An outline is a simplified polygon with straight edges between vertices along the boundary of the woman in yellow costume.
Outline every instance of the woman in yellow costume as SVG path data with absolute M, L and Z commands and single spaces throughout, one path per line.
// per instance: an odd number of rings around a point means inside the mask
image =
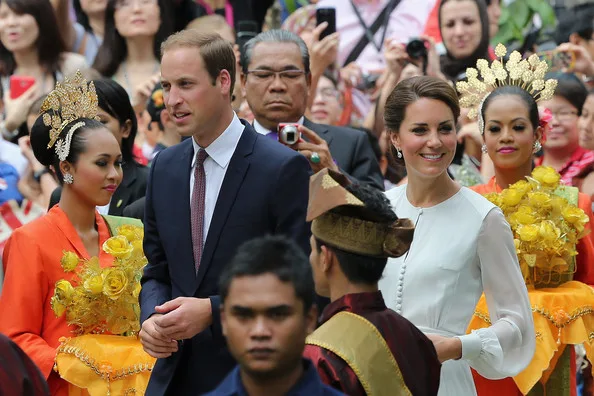
M 554 93 L 557 81 L 551 80 L 543 81 L 548 66 L 535 57 L 522 61 L 519 52 L 512 53 L 507 63 L 502 62 L 507 50 L 500 44 L 496 50 L 499 58 L 489 66 L 486 60 L 477 61 L 477 69 L 468 69 L 469 80 L 458 84 L 461 106 L 470 108 L 469 117 L 478 117 L 478 124 L 484 139 L 483 152 L 488 153 L 494 164 L 495 176 L 486 184 L 473 187 L 475 191 L 489 196 L 501 205 L 504 198 L 513 196 L 507 192 L 519 186 L 535 186 L 550 183 L 551 191 L 567 200 L 563 205 L 572 204 L 582 209 L 577 215 L 584 229 L 579 236 L 588 234 L 592 220 L 590 198 L 573 187 L 560 187 L 555 190 L 560 176 L 551 168 L 539 168 L 533 173 L 533 154 L 539 151 L 546 121 L 540 118 L 536 101 L 549 99 Z M 594 329 L 594 294 L 588 284 L 594 284 L 594 249 L 591 236 L 586 235 L 566 251 L 577 251 L 577 256 L 570 257 L 566 266 L 542 269 L 536 264 L 526 265 L 526 259 L 520 259 L 527 282 L 534 318 L 537 342 L 535 356 L 527 369 L 515 377 L 501 380 L 489 380 L 473 372 L 478 396 L 496 395 L 547 394 L 558 396 L 575 395 L 575 354 L 571 345 L 585 343 L 589 352 L 588 336 Z M 469 326 L 469 331 L 488 326 L 489 320 L 487 304 L 483 295 Z M 507 220 L 513 225 L 520 213 L 511 213 Z M 525 252 L 519 252 L 520 257 L 534 257 Z M 529 210 L 539 210 L 534 201 Z M 518 246 L 521 239 L 516 236 Z
M 77 319 L 60 312 L 55 295 L 60 296 L 71 290 L 61 287 L 76 279 L 75 269 L 80 261 L 86 261 L 94 257 L 98 269 L 112 266 L 115 258 L 103 250 L 102 246 L 111 236 L 117 225 L 135 222 L 129 219 L 104 217 L 97 212 L 96 207 L 107 205 L 122 179 L 122 155 L 116 138 L 97 118 L 98 102 L 93 83 L 89 84 L 78 73 L 73 78 L 57 85 L 44 102 L 41 113 L 31 131 L 31 144 L 36 157 L 44 166 L 52 166 L 63 186 L 61 200 L 46 215 L 14 231 L 5 248 L 3 259 L 6 275 L 0 301 L 0 332 L 8 336 L 24 350 L 39 368 L 47 380 L 52 395 L 77 395 L 87 393 L 63 379 L 54 368 L 58 350 L 67 337 L 74 337 L 77 326 L 70 324 Z M 92 370 L 87 360 L 87 369 Z M 103 366 L 109 365 L 102 361 Z

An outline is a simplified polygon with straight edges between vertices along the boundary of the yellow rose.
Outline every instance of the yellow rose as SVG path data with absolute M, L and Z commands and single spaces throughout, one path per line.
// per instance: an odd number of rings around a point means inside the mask
M 567 200 L 559 196 L 555 195 L 554 194 L 551 198 L 551 207 L 554 215 L 555 214 L 560 214 L 562 211 L 568 204 Z
M 133 246 L 133 251 L 132 256 L 135 257 L 140 257 L 144 256 L 143 245 L 143 241 L 141 240 L 136 240 L 131 242 L 132 248 Z
M 102 276 L 98 275 L 90 277 L 84 281 L 83 286 L 86 291 L 94 295 L 100 294 L 103 290 L 103 280 Z
M 128 279 L 123 271 L 117 268 L 109 268 L 104 271 L 102 275 L 103 279 L 103 293 L 109 298 L 113 300 L 118 299 L 120 295 L 124 292 L 128 284 Z
M 133 251 L 133 247 L 125 236 L 119 235 L 110 238 L 104 242 L 103 246 L 103 250 L 107 253 L 117 258 L 126 259 L 130 257 Z
M 62 303 L 68 305 L 73 297 L 75 291 L 72 285 L 69 281 L 63 279 L 58 281 L 55 285 L 54 296 Z
M 57 318 L 61 317 L 64 313 L 66 309 L 66 307 L 63 303 L 59 301 L 55 295 L 50 299 L 50 305 L 56 316 Z
M 542 209 L 551 208 L 551 197 L 549 194 L 542 192 L 529 192 L 528 195 L 528 201 L 532 207 Z
M 134 226 L 127 224 L 117 227 L 116 234 L 121 235 L 125 237 L 130 242 L 143 239 L 143 227 Z
M 515 206 L 519 204 L 521 200 L 523 195 L 520 191 L 512 189 L 504 189 L 501 194 L 501 198 L 503 205 L 511 207 L 511 206 Z
M 555 241 L 560 237 L 561 233 L 560 229 L 556 226 L 554 222 L 550 220 L 545 220 L 541 222 L 539 229 L 539 234 L 544 240 L 549 241 Z
M 62 267 L 63 268 L 65 272 L 71 272 L 75 270 L 78 265 L 80 260 L 77 254 L 71 251 L 63 251 L 63 255 L 60 262 Z
M 567 222 L 576 226 L 581 223 L 583 230 L 583 225 L 589 222 L 589 218 L 582 209 L 573 205 L 567 205 L 561 212 L 563 217 Z
M 533 209 L 525 205 L 521 205 L 516 212 L 513 213 L 510 217 L 510 223 L 515 223 L 524 225 L 533 224 L 536 222 L 536 215 Z
M 531 224 L 529 225 L 523 225 L 519 226 L 516 232 L 520 240 L 526 242 L 531 242 L 535 240 L 538 236 L 540 227 L 536 225 Z
M 560 176 L 552 167 L 541 166 L 534 169 L 532 173 L 532 177 L 542 184 L 543 186 L 550 187 L 555 187 L 559 184 Z
M 519 192 L 524 196 L 527 193 L 532 190 L 532 186 L 525 180 L 521 180 L 508 187 L 511 189 L 517 190 Z

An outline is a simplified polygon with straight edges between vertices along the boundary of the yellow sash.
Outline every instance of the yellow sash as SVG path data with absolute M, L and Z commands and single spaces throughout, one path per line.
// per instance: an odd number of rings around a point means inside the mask
M 361 316 L 348 312 L 343 311 L 333 316 L 306 339 L 306 344 L 318 346 L 332 352 L 345 361 L 357 376 L 365 391 L 368 396 L 389 396 L 412 395 L 406 386 L 396 361 L 383 337 L 373 324 Z

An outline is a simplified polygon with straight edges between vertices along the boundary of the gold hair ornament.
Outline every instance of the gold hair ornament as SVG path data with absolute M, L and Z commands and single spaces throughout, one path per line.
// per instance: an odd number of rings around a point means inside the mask
M 538 55 L 534 54 L 524 60 L 518 50 L 511 53 L 507 62 L 503 60 L 507 53 L 506 47 L 502 44 L 497 44 L 495 51 L 497 58 L 490 65 L 486 59 L 478 59 L 476 68 L 466 68 L 467 81 L 457 81 L 456 88 L 461 95 L 460 106 L 469 109 L 468 118 L 473 119 L 478 117 L 479 131 L 484 134 L 484 121 L 481 114 L 483 103 L 490 93 L 498 87 L 507 85 L 519 87 L 529 93 L 536 101 L 547 100 L 551 99 L 557 86 L 557 80 L 553 79 L 543 80 L 549 67 L 546 61 L 539 59 Z
M 49 149 L 56 145 L 55 149 L 59 159 L 63 161 L 68 157 L 72 136 L 77 129 L 85 125 L 83 121 L 77 123 L 72 126 L 64 138 L 59 137 L 66 125 L 78 119 L 85 118 L 99 120 L 97 115 L 98 109 L 98 99 L 93 81 L 89 83 L 83 77 L 80 71 L 77 71 L 73 78 L 65 78 L 63 83 L 56 83 L 55 89 L 47 96 L 42 105 L 40 111 L 44 124 L 50 128 L 50 139 L 47 148 Z

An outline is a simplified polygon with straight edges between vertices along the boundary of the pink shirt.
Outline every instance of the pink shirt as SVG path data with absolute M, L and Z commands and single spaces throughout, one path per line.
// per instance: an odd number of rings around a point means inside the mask
M 401 0 L 390 16 L 386 38 L 391 38 L 406 44 L 411 37 L 417 37 L 422 34 L 429 15 L 437 0 Z M 320 0 L 317 4 L 317 8 L 323 8 L 332 7 L 336 9 L 336 18 L 337 30 L 340 35 L 339 51 L 337 62 L 342 66 L 348 55 L 364 34 L 364 29 L 355 13 L 349 0 Z M 369 43 L 358 58 L 357 62 L 364 71 L 382 70 L 385 66 L 383 51 L 379 52 L 373 44 Z M 370 27 L 383 9 L 387 5 L 389 0 L 353 0 L 367 26 Z M 384 28 L 380 27 L 375 36 L 376 43 L 380 44 Z
M 401 0 L 390 16 L 385 39 L 393 39 L 406 44 L 410 38 L 420 36 L 423 32 L 429 16 L 437 0 Z M 365 32 L 349 0 L 319 0 L 316 8 L 325 8 L 332 7 L 336 9 L 336 26 L 340 36 L 337 62 L 341 68 L 352 50 L 357 44 Z M 382 43 L 381 52 L 377 50 L 373 43 L 369 43 L 359 56 L 356 62 L 363 72 L 380 72 L 385 66 Z M 390 0 L 353 0 L 366 24 L 369 28 Z M 367 114 L 371 108 L 371 100 L 364 92 L 353 89 L 353 103 L 358 114 Z M 384 28 L 380 27 L 375 35 L 375 42 L 379 45 L 382 37 Z

